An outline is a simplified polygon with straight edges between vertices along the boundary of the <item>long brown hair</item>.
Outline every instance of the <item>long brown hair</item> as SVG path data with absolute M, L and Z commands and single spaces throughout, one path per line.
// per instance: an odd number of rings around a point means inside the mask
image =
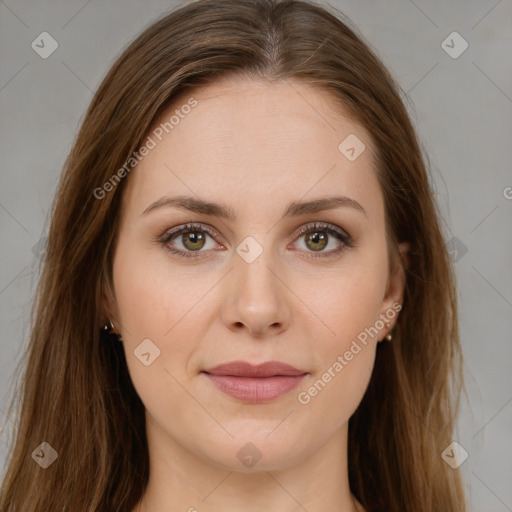
M 92 100 L 65 165 L 53 206 L 46 253 L 33 309 L 24 373 L 8 413 L 16 409 L 17 426 L 0 500 L 0 511 L 130 511 L 141 498 L 148 480 L 149 466 L 143 405 L 130 380 L 123 349 L 101 329 L 107 319 L 102 304 L 103 291 L 111 285 L 112 254 L 122 194 L 128 175 L 99 198 L 93 192 L 107 183 L 141 145 L 156 117 L 182 94 L 231 75 L 270 80 L 298 79 L 325 89 L 370 133 L 376 148 L 376 171 L 384 194 L 389 246 L 397 264 L 397 242 L 409 241 L 411 245 L 403 307 L 391 343 L 379 343 L 373 375 L 366 394 L 349 423 L 349 477 L 351 489 L 368 512 L 464 512 L 465 500 L 460 474 L 447 465 L 440 455 L 452 440 L 463 382 L 454 274 L 444 243 L 439 214 L 429 183 L 424 156 L 401 98 L 402 92 L 378 58 L 342 14 L 309 2 L 293 0 L 201 0 L 186 4 L 156 21 L 131 43 L 114 64 Z M 32 452 L 45 441 L 58 453 L 58 460 L 44 470 L 32 460 Z

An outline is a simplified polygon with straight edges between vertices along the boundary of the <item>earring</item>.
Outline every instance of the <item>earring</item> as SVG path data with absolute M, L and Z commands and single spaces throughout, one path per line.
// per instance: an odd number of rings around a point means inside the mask
M 105 330 L 109 330 L 109 334 L 112 334 L 117 336 L 119 341 L 122 341 L 122 339 L 121 335 L 117 332 L 116 333 L 115 327 L 112 321 L 110 320 L 109 319 L 110 325 L 110 329 L 109 326 L 105 326 Z
M 393 334 L 389 333 L 385 336 L 385 338 L 387 341 L 391 341 L 392 339 L 392 335 Z

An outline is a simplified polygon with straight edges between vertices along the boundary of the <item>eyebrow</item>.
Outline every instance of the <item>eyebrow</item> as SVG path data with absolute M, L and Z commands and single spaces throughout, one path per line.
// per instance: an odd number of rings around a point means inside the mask
M 207 201 L 190 196 L 173 196 L 175 197 L 164 196 L 151 204 L 143 211 L 142 215 L 145 215 L 154 210 L 164 207 L 176 207 L 200 214 L 214 216 L 232 221 L 236 220 L 237 216 L 236 212 L 230 207 L 226 205 Z M 367 213 L 361 204 L 355 200 L 345 196 L 330 196 L 307 201 L 294 201 L 289 204 L 282 214 L 282 218 L 294 217 L 306 214 L 316 213 L 341 207 L 347 207 L 355 209 L 363 214 L 367 218 Z

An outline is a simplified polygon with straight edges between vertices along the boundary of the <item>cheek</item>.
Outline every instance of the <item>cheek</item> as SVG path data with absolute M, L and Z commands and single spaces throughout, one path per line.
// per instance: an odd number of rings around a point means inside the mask
M 384 298 L 387 280 L 387 258 L 383 249 L 370 254 L 361 252 L 352 254 L 346 264 L 316 281 L 317 286 L 311 286 L 311 282 L 305 281 L 300 291 L 300 283 L 297 283 L 298 294 L 307 298 L 307 304 L 321 321 L 322 325 L 318 332 L 323 334 L 318 339 L 323 341 L 316 346 L 324 364 L 332 361 L 333 356 L 348 350 L 352 341 L 356 339 L 363 341 L 366 333 L 369 341 L 377 341 L 379 335 L 374 330 L 377 321 L 382 310 L 382 302 Z M 382 328 L 379 321 L 378 330 Z
M 347 423 L 358 407 L 367 389 L 371 376 L 374 364 L 376 343 L 372 342 L 364 346 L 356 342 L 355 346 L 350 343 L 343 350 L 335 351 L 325 366 L 309 380 L 306 386 L 302 388 L 297 397 L 298 407 L 304 416 L 308 418 L 309 427 L 312 431 L 321 432 L 324 438 L 328 438 L 340 428 Z M 348 352 L 352 353 L 350 360 L 344 355 Z
M 114 259 L 113 274 L 117 305 L 117 312 L 123 336 L 123 341 L 128 367 L 135 386 L 140 395 L 144 396 L 146 391 L 167 393 L 171 376 L 165 370 L 176 373 L 176 368 L 185 369 L 187 359 L 194 348 L 193 344 L 194 336 L 189 332 L 186 338 L 189 343 L 179 343 L 179 339 L 184 339 L 183 330 L 191 327 L 187 314 L 200 299 L 200 290 L 186 286 L 183 275 L 171 271 L 169 266 L 165 267 L 160 261 L 153 261 L 150 256 L 127 248 L 131 244 L 120 242 Z
M 152 337 L 164 346 L 173 338 L 173 334 L 180 329 L 183 320 L 188 321 L 187 317 L 198 303 L 213 279 L 209 279 L 207 275 L 200 279 L 191 279 L 198 270 L 188 269 L 170 264 L 163 249 L 150 251 L 133 249 L 137 245 L 121 241 L 114 259 L 114 285 L 120 322 L 126 331 L 126 338 L 129 343 L 134 343 L 140 338 Z
M 337 270 L 336 276 L 328 276 L 329 287 L 310 287 L 308 294 L 308 303 L 321 319 L 323 336 L 316 336 L 315 351 L 317 358 L 316 370 L 307 383 L 301 388 L 302 394 L 297 397 L 299 403 L 305 407 L 312 418 L 330 418 L 329 424 L 334 429 L 348 420 L 358 406 L 367 388 L 373 370 L 376 347 L 381 337 L 382 322 L 379 317 L 385 292 L 387 277 L 387 261 L 385 250 L 385 241 L 382 239 L 382 247 L 371 254 L 359 252 L 346 266 Z M 319 420 L 319 428 L 325 428 Z
M 318 310 L 322 312 L 322 318 L 332 332 L 327 336 L 319 336 L 315 345 L 316 364 L 315 371 L 301 389 L 296 399 L 317 429 L 323 432 L 328 431 L 332 434 L 335 430 L 348 421 L 357 408 L 365 393 L 372 374 L 377 344 L 380 338 L 379 319 L 383 286 L 378 273 L 367 273 L 360 275 L 356 272 L 347 277 L 339 288 L 331 292 L 328 297 L 324 297 Z

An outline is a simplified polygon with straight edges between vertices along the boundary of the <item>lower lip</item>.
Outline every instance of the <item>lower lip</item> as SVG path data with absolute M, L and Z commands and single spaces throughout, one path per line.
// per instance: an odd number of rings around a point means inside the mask
M 299 385 L 300 381 L 307 375 L 303 374 L 298 376 L 278 376 L 258 378 L 227 376 L 215 375 L 206 373 L 207 377 L 211 380 L 216 387 L 228 395 L 248 403 L 260 403 L 270 401 L 279 397 L 289 392 Z

